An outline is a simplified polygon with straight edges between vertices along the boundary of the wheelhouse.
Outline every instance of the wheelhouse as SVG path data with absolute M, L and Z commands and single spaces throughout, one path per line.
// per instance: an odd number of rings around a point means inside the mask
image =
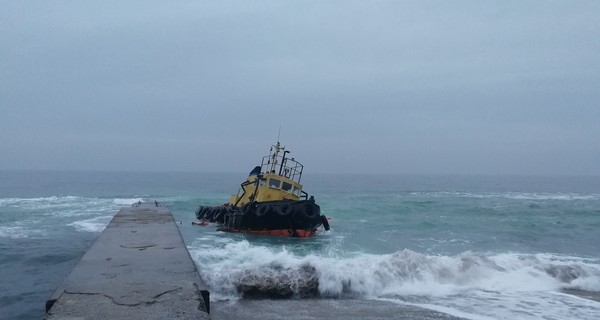
M 237 206 L 242 206 L 252 201 L 261 202 L 285 200 L 299 200 L 302 198 L 307 199 L 308 195 L 303 191 L 303 187 L 300 183 L 304 166 L 293 158 L 287 157 L 288 151 L 278 143 L 272 146 L 269 154 L 262 159 L 261 165 L 254 168 L 250 173 L 246 181 L 240 185 L 241 187 L 237 194 L 231 197 L 230 201 L 230 205 Z

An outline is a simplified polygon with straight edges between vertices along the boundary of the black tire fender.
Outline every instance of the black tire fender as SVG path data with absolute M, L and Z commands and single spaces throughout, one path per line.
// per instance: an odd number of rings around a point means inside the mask
M 256 216 L 258 217 L 263 216 L 269 212 L 271 211 L 271 206 L 268 204 L 263 204 L 259 206 L 258 205 L 256 212 Z
M 311 204 L 304 204 L 301 208 L 302 215 L 307 219 L 310 220 L 312 220 L 318 217 L 319 215 L 319 213 L 315 205 Z
M 215 210 L 215 214 L 213 216 L 213 220 L 216 221 L 221 219 L 225 212 L 226 208 L 222 207 L 216 207 Z
M 215 217 L 216 216 L 218 212 L 218 208 L 216 207 L 211 207 L 205 216 L 209 221 L 213 222 Z
M 294 211 L 295 210 L 293 205 L 289 203 L 287 203 L 280 206 L 276 207 L 276 212 L 281 216 L 287 216 L 293 213 Z
M 212 208 L 207 206 L 206 207 L 202 207 L 202 209 L 200 213 L 201 216 L 206 218 L 210 212 Z

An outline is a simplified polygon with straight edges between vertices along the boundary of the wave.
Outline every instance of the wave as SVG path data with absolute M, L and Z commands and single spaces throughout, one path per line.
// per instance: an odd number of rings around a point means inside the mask
M 463 319 L 480 320 L 507 319 L 538 320 L 536 319 L 559 320 L 568 319 L 593 320 L 597 319 L 600 312 L 600 304 L 592 300 L 580 298 L 574 295 L 557 292 L 509 292 L 480 291 L 467 295 L 458 295 L 428 299 L 420 297 L 379 298 L 375 300 L 390 302 L 402 305 L 414 306 L 443 313 Z
M 284 248 L 277 251 L 266 247 L 250 245 L 246 240 L 235 243 L 230 243 L 220 248 L 211 248 L 204 245 L 190 248 L 192 255 L 197 262 L 202 276 L 218 297 L 227 299 L 238 298 L 245 294 L 268 294 L 270 289 L 280 296 L 297 296 L 316 295 L 322 297 L 361 297 L 372 298 L 390 296 L 422 295 L 429 296 L 448 296 L 470 291 L 490 291 L 501 292 L 542 291 L 566 289 L 576 289 L 600 292 L 600 261 L 596 260 L 545 254 L 484 254 L 467 252 L 454 256 L 427 255 L 408 250 L 403 250 L 385 255 L 359 254 L 351 257 L 319 256 L 315 255 L 297 256 Z
M 119 197 L 109 198 L 83 197 L 66 195 L 68 196 L 52 196 L 46 197 L 24 198 L 0 198 L 0 207 L 26 207 L 43 208 L 52 206 L 65 205 L 95 204 L 100 204 L 109 202 L 115 205 L 130 205 L 139 201 L 144 201 L 144 197 L 129 197 L 123 198 Z
M 12 226 L 0 226 L 0 238 L 10 238 L 14 239 L 34 237 L 43 237 L 47 233 L 42 230 L 37 229 L 33 229 L 23 226 L 14 225 Z
M 145 200 L 142 198 L 117 198 L 112 200 L 112 203 L 116 205 L 122 206 L 126 206 L 134 204 L 135 203 L 142 202 Z
M 493 193 L 483 193 L 461 192 L 450 192 L 445 191 L 441 192 L 411 192 L 410 195 L 420 197 L 432 197 L 436 198 L 445 197 L 472 198 L 498 198 L 520 200 L 553 200 L 562 201 L 585 200 L 600 200 L 600 194 L 557 193 L 537 193 L 515 192 Z
M 78 232 L 101 232 L 110 221 L 111 217 L 117 212 L 120 207 L 128 206 L 143 199 L 141 198 L 112 197 L 110 198 L 84 197 L 69 195 L 65 196 L 56 196 L 25 198 L 0 198 L 0 218 L 2 218 L 0 229 L 0 238 L 43 238 L 60 232 L 61 227 L 72 227 Z
M 0 207 L 41 207 L 54 204 L 70 204 L 79 202 L 85 198 L 74 196 L 51 196 L 47 197 L 25 198 L 0 198 Z
M 103 231 L 108 224 L 112 218 L 112 216 L 100 216 L 94 218 L 76 221 L 75 221 L 66 225 L 74 227 L 77 231 L 84 232 L 99 232 Z

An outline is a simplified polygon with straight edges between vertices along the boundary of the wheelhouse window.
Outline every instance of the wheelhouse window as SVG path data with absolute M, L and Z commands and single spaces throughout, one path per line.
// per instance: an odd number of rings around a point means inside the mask
M 301 192 L 301 189 L 295 186 L 293 188 L 293 194 L 299 197 Z
M 291 184 L 284 181 L 282 184 L 282 190 L 286 191 L 287 192 L 291 192 L 292 188 L 292 185 Z
M 281 181 L 277 179 L 272 178 L 270 179 L 269 180 L 269 187 L 272 188 L 279 188 L 281 184 Z

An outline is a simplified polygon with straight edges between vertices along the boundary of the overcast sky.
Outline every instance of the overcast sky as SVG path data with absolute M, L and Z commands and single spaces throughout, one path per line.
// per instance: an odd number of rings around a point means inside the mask
M 474 174 L 555 174 L 600 175 L 600 1 L 222 1 L 0 1 L 0 170 L 24 169 L 193 171 L 248 172 L 275 142 L 281 125 L 281 140 L 305 166 L 305 172 L 367 172 Z

